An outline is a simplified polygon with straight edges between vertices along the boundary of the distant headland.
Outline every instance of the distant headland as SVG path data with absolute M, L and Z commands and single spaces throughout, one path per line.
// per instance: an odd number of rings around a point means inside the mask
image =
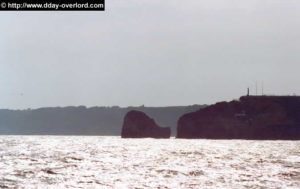
M 120 107 L 116 106 L 108 107 L 92 107 L 88 108 L 84 106 L 56 107 L 49 107 L 36 109 L 16 110 L 0 109 L 0 135 L 87 135 L 110 136 L 120 136 L 123 120 L 126 113 L 133 110 L 142 111 L 155 120 L 158 125 L 170 127 L 172 132 L 172 136 L 175 136 L 177 120 L 184 114 L 198 110 L 207 106 L 205 105 L 193 105 L 189 106 L 180 106 L 158 107 L 148 107 L 144 106 L 132 107 Z

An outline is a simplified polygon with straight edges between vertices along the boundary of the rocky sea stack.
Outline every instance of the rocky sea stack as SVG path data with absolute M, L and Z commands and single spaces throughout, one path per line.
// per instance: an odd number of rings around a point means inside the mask
M 177 129 L 177 138 L 196 138 L 219 139 L 267 139 L 272 140 L 276 139 L 291 140 L 300 140 L 300 96 L 243 96 L 238 100 L 227 102 L 221 102 L 204 108 L 192 113 L 185 114 L 179 119 Z
M 124 138 L 144 138 L 148 137 L 155 138 L 170 138 L 171 131 L 169 127 L 164 128 L 157 125 L 154 120 L 149 117 L 144 113 L 139 111 L 131 110 L 133 111 L 130 111 L 125 115 L 122 129 L 121 133 L 121 137 Z

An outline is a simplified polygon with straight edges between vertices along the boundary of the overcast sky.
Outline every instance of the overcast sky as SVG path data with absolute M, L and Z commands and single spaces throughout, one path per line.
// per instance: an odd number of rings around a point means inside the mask
M 138 105 L 153 106 L 207 104 L 234 99 L 246 94 L 247 87 L 250 86 L 250 93 L 255 94 L 255 81 L 259 84 L 259 94 L 263 81 L 265 93 L 278 95 L 291 94 L 300 94 L 300 0 L 193 0 L 188 1 L 176 0 L 106 0 L 106 10 L 87 12 L 0 12 L 0 108 L 20 109 L 53 106 L 85 105 L 89 106 L 134 106 Z

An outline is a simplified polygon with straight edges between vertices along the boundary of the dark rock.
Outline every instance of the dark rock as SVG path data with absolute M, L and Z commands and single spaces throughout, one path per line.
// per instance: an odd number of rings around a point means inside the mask
M 197 138 L 220 139 L 272 139 L 300 140 L 300 96 L 242 96 L 239 101 L 221 102 L 204 108 L 192 113 L 185 114 L 179 119 L 177 129 L 177 138 Z
M 156 124 L 154 120 L 149 117 L 144 113 L 139 111 L 131 110 L 133 111 L 130 111 L 125 115 L 122 129 L 121 136 L 123 138 L 144 138 L 148 137 L 155 138 L 170 138 L 171 131 L 170 128 L 166 128 L 160 127 Z

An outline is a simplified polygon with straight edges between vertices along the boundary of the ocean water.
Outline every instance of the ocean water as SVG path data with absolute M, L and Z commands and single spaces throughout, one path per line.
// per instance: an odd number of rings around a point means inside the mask
M 200 140 L 166 139 L 122 139 L 118 137 L 74 136 L 0 136 L 0 188 L 300 188 L 300 141 L 259 141 L 237 140 Z

